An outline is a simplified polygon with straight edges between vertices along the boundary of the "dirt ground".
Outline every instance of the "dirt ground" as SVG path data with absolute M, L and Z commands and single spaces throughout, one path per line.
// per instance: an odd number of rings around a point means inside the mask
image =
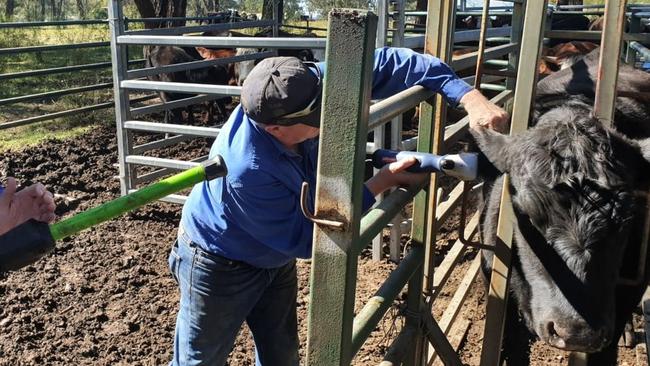
M 58 243 L 54 253 L 23 270 L 4 275 L 0 280 L 0 365 L 164 365 L 170 360 L 178 297 L 177 288 L 167 268 L 167 256 L 180 216 L 180 205 L 157 203 L 87 231 Z M 14 175 L 24 182 L 41 181 L 57 194 L 58 215 L 64 217 L 107 201 L 119 195 L 116 162 L 117 150 L 114 127 L 99 127 L 86 135 L 69 141 L 52 140 L 20 152 L 6 152 L 0 159 L 0 176 Z M 459 318 L 470 320 L 469 332 L 461 350 L 462 360 L 469 365 L 478 365 L 484 317 L 484 284 L 476 283 L 473 287 Z M 394 306 L 353 361 L 353 365 L 377 365 L 391 340 L 403 325 Z M 360 309 L 396 265 L 385 260 L 373 263 L 365 252 L 359 260 L 356 309 Z M 308 296 L 309 261 L 298 261 L 299 282 L 298 309 L 302 357 L 305 351 Z M 248 330 L 244 327 L 235 345 L 229 361 L 230 365 L 254 365 L 253 346 Z M 567 354 L 536 343 L 533 356 L 534 365 L 567 365 Z M 434 313 L 439 317 L 475 253 L 469 252 L 450 280 L 450 287 L 439 295 Z M 167 151 L 164 157 L 199 156 L 208 152 L 209 141 L 198 140 Z M 639 365 L 635 349 L 621 348 L 620 365 Z M 456 238 L 448 227 L 437 242 L 442 252 Z M 635 317 L 635 329 L 643 328 L 638 313 Z M 638 332 L 636 342 L 642 343 L 643 334 Z

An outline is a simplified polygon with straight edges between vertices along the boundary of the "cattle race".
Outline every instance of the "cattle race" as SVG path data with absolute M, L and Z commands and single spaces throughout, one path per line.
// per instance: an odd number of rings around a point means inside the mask
M 492 365 L 650 365 L 650 0 L 461 0 L 338 2 L 267 0 L 232 2 L 209 0 L 78 0 L 44 1 L 0 0 L 0 81 L 0 242 L 0 365 L 377 365 L 381 366 Z

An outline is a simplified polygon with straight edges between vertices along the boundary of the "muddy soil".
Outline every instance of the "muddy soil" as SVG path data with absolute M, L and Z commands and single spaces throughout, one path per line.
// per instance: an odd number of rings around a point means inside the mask
M 167 255 L 180 218 L 180 206 L 162 203 L 156 203 L 58 243 L 55 251 L 35 264 L 19 271 L 4 275 L 0 279 L 0 365 L 164 365 L 170 360 L 178 297 L 177 288 L 167 268 Z M 25 183 L 41 181 L 57 194 L 57 215 L 65 217 L 119 196 L 116 162 L 117 150 L 114 127 L 104 126 L 76 139 L 65 141 L 53 140 L 19 152 L 6 152 L 0 159 L 0 176 L 15 176 Z M 471 323 L 467 338 L 462 344 L 461 357 L 466 364 L 478 365 L 484 315 L 484 286 L 480 283 L 474 285 L 459 319 L 468 319 Z M 395 305 L 380 324 L 353 361 L 353 365 L 376 365 L 403 324 Z M 360 309 L 396 265 L 385 259 L 377 263 L 370 260 L 370 253 L 364 252 L 359 261 L 356 309 Z M 309 261 L 298 261 L 299 284 L 298 309 L 302 357 L 305 353 L 308 297 Z M 244 326 L 231 353 L 229 365 L 254 365 L 253 346 L 249 332 Z M 198 139 L 167 150 L 161 156 L 187 159 L 207 154 L 210 141 Z M 450 279 L 450 287 L 439 295 L 434 312 L 438 318 L 451 297 L 475 253 L 470 251 Z M 535 344 L 534 365 L 566 364 L 567 358 L 564 353 Z M 457 214 L 444 229 L 436 244 L 440 253 L 445 252 L 456 237 L 451 226 L 459 221 Z M 620 364 L 637 365 L 634 349 L 623 349 Z M 634 325 L 640 327 L 638 314 Z

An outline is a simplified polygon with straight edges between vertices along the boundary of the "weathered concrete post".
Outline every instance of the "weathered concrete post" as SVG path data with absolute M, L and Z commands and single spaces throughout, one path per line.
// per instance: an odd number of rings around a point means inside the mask
M 352 328 L 357 268 L 357 256 L 352 244 L 358 239 L 362 212 L 362 186 L 364 182 L 364 164 L 374 51 L 377 17 L 371 13 L 360 13 L 355 11 L 333 10 L 329 16 L 327 54 L 327 70 L 324 87 L 315 212 L 316 217 L 341 222 L 344 227 L 338 228 L 315 224 L 314 236 L 307 355 L 307 365 L 349 365 L 351 357 Z

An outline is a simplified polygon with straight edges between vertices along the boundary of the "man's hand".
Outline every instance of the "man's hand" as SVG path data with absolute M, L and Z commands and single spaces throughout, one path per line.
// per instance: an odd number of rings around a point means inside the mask
M 5 233 L 15 227 L 31 219 L 49 223 L 55 219 L 55 205 L 53 197 L 51 193 L 47 191 L 43 185 L 39 183 L 32 185 L 16 193 L 17 184 L 14 178 L 8 178 L 4 192 L 0 196 L 0 235 Z
M 429 175 L 428 173 L 411 173 L 406 171 L 407 168 L 416 163 L 417 159 L 413 157 L 399 160 L 385 166 L 375 175 L 368 180 L 365 185 L 375 197 L 392 187 L 399 186 L 409 186 L 419 184 L 425 181 Z
M 508 126 L 509 114 L 500 107 L 487 100 L 478 90 L 472 90 L 461 98 L 460 102 L 468 113 L 470 124 L 470 128 L 475 128 L 478 126 L 490 128 L 499 132 L 505 132 Z

